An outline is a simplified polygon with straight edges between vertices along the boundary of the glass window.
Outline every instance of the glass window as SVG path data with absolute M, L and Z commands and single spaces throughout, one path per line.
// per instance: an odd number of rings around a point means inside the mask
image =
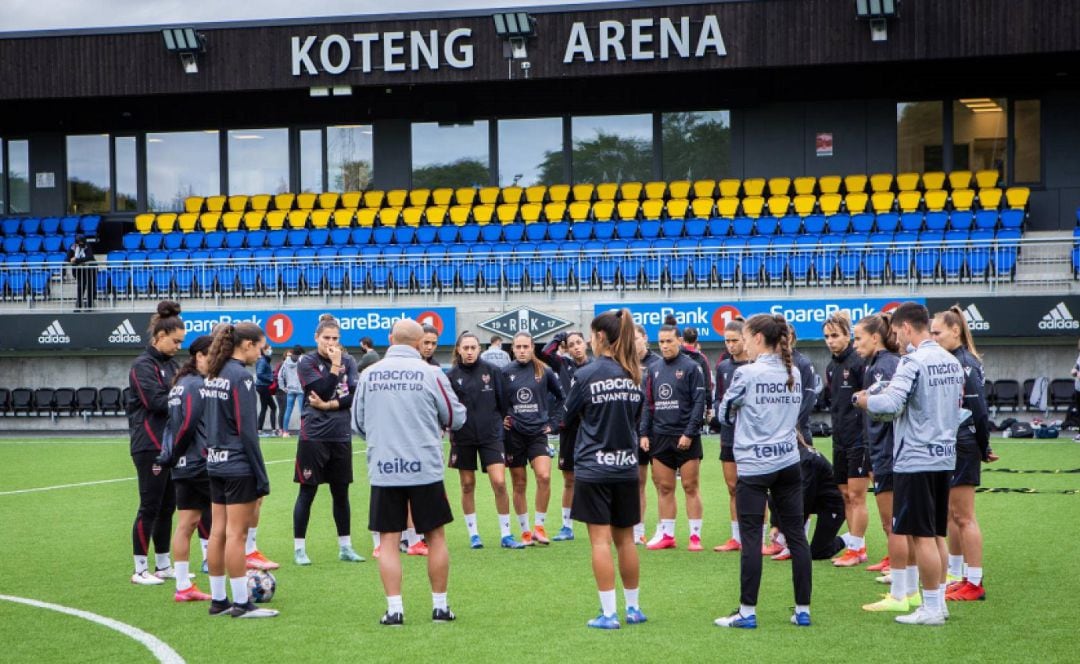
M 435 123 L 413 123 L 412 128 L 412 187 L 417 188 L 488 186 L 490 178 L 488 121 L 477 121 L 470 124 L 442 125 Z
M 138 196 L 137 191 L 137 142 L 135 137 L 129 136 L 122 136 L 113 138 L 115 158 L 115 191 L 115 211 L 133 211 L 137 209 Z
M 633 115 L 578 117 L 572 119 L 572 174 L 574 183 L 588 183 L 653 180 L 652 116 L 647 114 Z
M 66 137 L 67 193 L 68 213 L 79 214 L 110 211 L 110 174 L 109 141 L 108 135 L 79 135 Z
M 29 163 L 29 146 L 27 140 L 14 140 L 8 142 L 8 210 L 8 214 L 18 214 L 30 212 Z
M 148 209 L 152 211 L 180 211 L 183 207 L 184 199 L 190 196 L 212 196 L 220 194 L 220 161 L 219 132 L 215 130 L 162 133 L 148 133 L 146 150 L 147 186 Z
M 300 191 L 320 193 L 326 190 L 323 175 L 323 134 L 321 129 L 300 130 Z
M 999 174 L 999 182 L 1004 180 L 1006 172 L 1006 165 L 1008 130 L 1007 99 L 1002 98 L 973 98 L 953 101 L 953 116 L 954 170 L 997 170 Z
M 229 193 L 235 195 L 274 194 L 289 192 L 289 153 L 287 129 L 249 129 L 247 130 L 229 130 L 228 135 Z
M 326 141 L 328 178 L 327 189 L 335 192 L 358 191 L 368 188 L 374 178 L 373 155 L 373 129 L 371 125 L 327 126 Z
M 944 166 L 942 147 L 943 145 L 942 102 L 938 101 L 897 103 L 897 172 L 919 172 L 943 170 Z
M 564 171 L 562 118 L 538 118 L 532 119 L 500 120 L 498 124 L 498 151 L 499 185 L 503 187 L 514 185 L 527 186 L 539 184 L 554 184 L 568 181 L 567 175 Z
M 1041 105 L 1040 100 L 1016 100 L 1014 106 L 1014 181 L 1022 183 L 1036 183 L 1041 181 Z
M 668 180 L 718 179 L 729 175 L 731 137 L 730 111 L 718 111 L 667 113 L 662 115 L 662 135 L 663 177 Z

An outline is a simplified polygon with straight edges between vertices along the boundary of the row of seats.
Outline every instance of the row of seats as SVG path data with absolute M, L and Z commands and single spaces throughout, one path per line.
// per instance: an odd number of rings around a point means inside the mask
M 77 235 L 50 235 L 22 236 L 17 235 L 13 236 L 6 236 L 0 239 L 0 249 L 4 254 L 35 253 L 41 252 L 48 253 L 64 252 L 75 243 Z
M 322 246 L 410 244 L 497 242 L 587 240 L 676 238 L 685 237 L 769 236 L 774 235 L 796 236 L 805 234 L 894 232 L 992 230 L 1022 228 L 1025 214 L 1018 210 L 1007 210 L 999 214 L 995 211 L 920 213 L 846 214 L 752 218 L 748 217 L 679 220 L 553 223 L 471 226 L 413 226 L 256 230 L 248 230 L 178 233 L 127 233 L 122 240 L 123 250 L 230 249 L 293 246 Z
M 1030 405 L 1030 397 L 1034 387 L 1035 379 L 1028 379 L 1023 382 L 1022 387 L 1018 381 L 1010 379 L 985 382 L 985 393 L 988 405 L 999 409 L 1007 407 L 1015 411 L 1022 408 L 1030 412 L 1038 412 L 1035 408 Z M 1048 392 L 1048 404 L 1052 410 L 1065 410 L 1071 405 L 1074 394 L 1074 380 L 1070 378 L 1061 378 L 1050 381 Z
M 89 236 L 96 236 L 101 220 L 100 215 L 83 215 L 81 216 L 53 217 L 40 218 L 36 217 L 8 217 L 0 220 L 0 236 L 6 237 L 17 236 L 39 236 L 74 235 L 79 233 Z
M 130 388 L 106 387 L 84 387 L 78 388 L 40 388 L 36 389 L 24 388 L 0 388 L 0 415 L 47 415 L 51 416 L 64 415 L 122 415 L 125 411 L 124 405 L 127 401 Z

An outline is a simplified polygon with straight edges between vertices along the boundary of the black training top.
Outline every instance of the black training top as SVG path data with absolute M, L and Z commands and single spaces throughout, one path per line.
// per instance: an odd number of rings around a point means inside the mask
M 130 453 L 157 452 L 162 449 L 162 438 L 168 417 L 168 403 L 170 390 L 177 368 L 173 360 L 149 345 L 145 351 L 134 360 L 129 371 L 129 397 L 126 405 L 130 434 Z
M 525 364 L 514 361 L 502 368 L 504 379 L 505 402 L 508 406 L 512 430 L 525 435 L 535 435 L 545 433 L 544 428 L 549 426 L 552 433 L 558 430 L 565 395 L 557 378 L 551 368 L 545 367 L 540 378 L 536 378 L 532 361 Z
M 331 373 L 331 362 L 319 355 L 317 351 L 311 351 L 301 358 L 297 372 L 305 396 L 301 416 L 300 439 L 307 441 L 332 442 L 349 442 L 352 436 L 351 409 L 353 397 L 357 387 L 358 375 L 355 360 L 349 355 L 342 354 L 341 363 L 344 370 L 340 375 Z M 338 400 L 339 408 L 335 410 L 320 410 L 311 406 L 307 394 L 314 392 L 324 401 Z
M 826 372 L 827 389 L 829 390 L 834 448 L 855 449 L 865 445 L 863 426 L 863 411 L 850 402 L 853 394 L 863 389 L 864 363 L 850 344 L 847 349 L 838 355 L 833 355 Z
M 591 482 L 611 482 L 634 481 L 638 479 L 637 456 L 638 449 L 636 427 L 643 401 L 641 389 L 616 361 L 608 357 L 601 357 L 578 370 L 565 406 L 567 425 L 578 427 L 574 448 L 574 470 L 576 479 Z
M 681 354 L 685 355 L 694 361 L 701 369 L 705 387 L 705 410 L 711 410 L 713 406 L 713 396 L 712 373 L 709 361 L 707 357 L 701 352 L 685 346 L 680 348 Z M 703 411 L 702 416 L 705 416 Z
M 798 418 L 798 427 L 800 431 L 807 432 L 810 418 L 817 400 L 817 394 L 818 390 L 816 373 L 813 365 L 809 358 L 797 350 L 792 350 L 792 363 L 799 370 L 802 383 L 802 391 L 803 397 Z M 813 441 L 809 440 L 805 442 L 809 444 Z
M 645 404 L 639 430 L 641 436 L 648 437 L 655 435 L 677 436 L 682 435 L 692 437 L 700 434 L 706 402 L 706 385 L 705 378 L 698 363 L 686 355 L 681 353 L 670 360 L 664 358 L 651 366 L 645 384 Z
M 963 407 L 971 412 L 971 416 L 965 419 L 959 427 L 957 439 L 958 445 L 976 444 L 984 461 L 988 458 L 990 434 L 989 427 L 989 415 L 985 395 L 985 378 L 982 364 L 972 353 L 961 345 L 952 352 L 962 366 L 965 373 L 965 379 L 963 395 Z
M 173 465 L 172 478 L 177 479 L 191 479 L 206 476 L 206 430 L 204 418 L 203 377 L 195 373 L 181 377 L 169 393 L 169 409 L 168 422 L 164 432 L 162 455 L 168 465 Z
M 719 407 L 723 400 L 724 395 L 727 389 L 731 384 L 735 370 L 739 367 L 745 365 L 749 361 L 736 361 L 729 354 L 717 364 L 714 383 L 715 388 L 713 401 L 718 411 L 714 414 L 720 423 L 720 436 L 722 445 L 731 447 L 734 443 L 734 432 L 735 428 L 734 421 L 730 424 L 726 422 L 719 411 Z M 737 419 L 737 415 L 733 420 Z
M 459 430 L 450 432 L 451 443 L 455 445 L 479 446 L 497 443 L 502 440 L 503 420 L 507 412 L 506 396 L 503 385 L 504 378 L 502 372 L 494 366 L 481 359 L 470 365 L 458 364 L 449 370 L 447 376 L 458 399 L 466 409 L 466 420 Z
M 204 383 L 205 415 L 207 442 L 207 468 L 210 476 L 224 478 L 255 477 L 258 495 L 268 495 L 269 485 L 258 437 L 258 409 L 259 401 L 254 384 L 255 378 L 238 359 L 229 359 L 217 377 L 206 379 Z
M 815 449 L 800 445 L 800 459 L 803 493 L 804 517 L 807 518 L 814 513 L 814 506 L 823 498 L 828 498 L 834 503 L 838 501 L 842 505 L 843 499 L 836 484 L 832 465 L 826 458 Z
M 866 428 L 866 439 L 869 449 L 873 474 L 878 475 L 892 472 L 894 438 L 892 422 L 877 422 L 866 416 L 864 420 Z M 900 358 L 897 354 L 882 350 L 875 354 L 866 367 L 862 384 L 868 388 L 878 382 L 891 380 L 900 362 Z

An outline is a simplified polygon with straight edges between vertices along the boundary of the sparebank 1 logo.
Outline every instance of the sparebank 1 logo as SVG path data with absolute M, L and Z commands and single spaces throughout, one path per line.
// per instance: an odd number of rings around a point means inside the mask
M 894 301 L 886 304 L 882 306 L 881 311 L 883 313 L 891 313 L 903 303 L 898 301 Z
M 439 314 L 431 311 L 427 311 L 420 313 L 417 317 L 417 321 L 422 325 L 430 325 L 437 329 L 439 335 L 442 335 L 444 328 L 444 322 Z
M 721 337 L 723 337 L 726 325 L 742 315 L 739 309 L 730 305 L 725 305 L 716 309 L 712 315 L 711 322 L 713 330 Z

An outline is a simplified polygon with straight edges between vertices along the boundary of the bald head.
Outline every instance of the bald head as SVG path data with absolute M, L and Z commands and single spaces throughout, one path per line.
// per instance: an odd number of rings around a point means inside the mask
M 415 321 L 410 319 L 401 319 L 394 324 L 390 336 L 390 342 L 394 345 L 403 345 L 412 347 L 418 349 L 424 333 L 421 325 Z

